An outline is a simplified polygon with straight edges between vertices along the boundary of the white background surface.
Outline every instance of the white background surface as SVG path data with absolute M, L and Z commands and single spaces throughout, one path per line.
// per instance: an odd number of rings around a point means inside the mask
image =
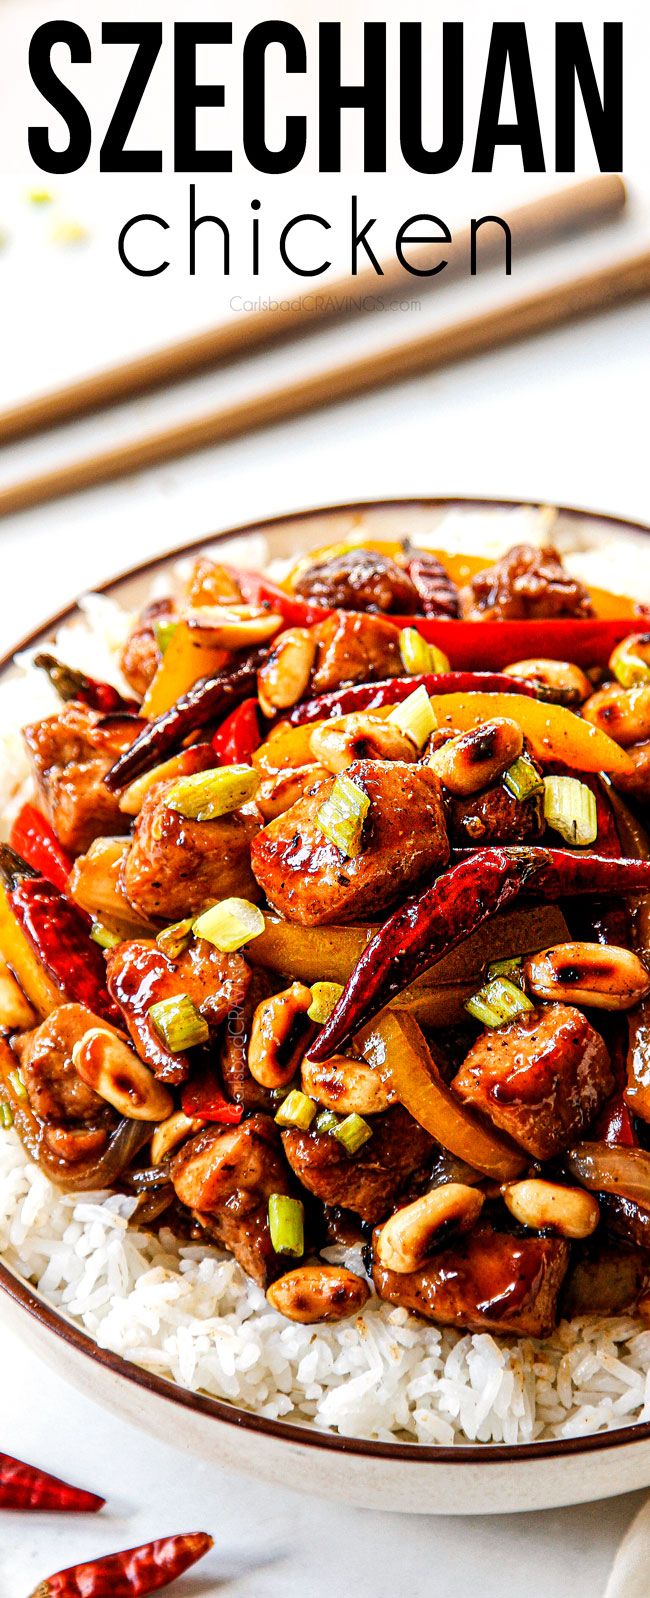
M 570 502 L 650 519 L 647 434 L 650 308 L 645 304 L 330 412 L 0 524 L 0 645 L 3 649 L 69 597 L 129 564 L 192 535 L 303 505 L 384 494 L 476 493 Z M 180 1528 L 213 1530 L 217 1551 L 177 1591 L 263 1598 L 299 1593 L 307 1598 L 386 1598 L 398 1591 L 463 1598 L 478 1589 L 487 1598 L 596 1598 L 637 1498 L 545 1515 L 469 1521 L 381 1517 L 286 1494 L 281 1485 L 250 1485 L 183 1457 L 181 1436 L 165 1449 L 98 1410 L 45 1370 L 0 1326 L 0 1445 L 100 1491 L 116 1490 L 107 1516 L 88 1524 L 3 1516 L 0 1540 L 1 1598 L 24 1598 L 40 1576 L 75 1559 Z M 186 278 L 180 241 L 173 271 L 147 282 L 128 277 L 116 260 L 115 235 L 126 216 L 141 208 L 182 216 L 187 188 L 183 179 L 66 179 L 57 184 L 55 213 L 28 207 L 24 128 L 30 101 L 24 65 L 26 41 L 37 20 L 63 12 L 85 21 L 129 12 L 111 1 L 56 8 L 29 0 L 0 0 L 0 221 L 11 237 L 0 257 L 0 405 L 228 314 L 229 297 L 255 290 L 242 263 L 225 284 L 207 251 L 200 278 Z M 487 279 L 422 295 L 422 311 L 381 319 L 212 375 L 0 455 L 0 483 L 210 405 L 404 330 L 405 334 L 498 297 L 503 285 Z M 515 267 L 510 293 L 649 243 L 650 217 L 644 66 L 648 44 L 647 7 L 629 0 L 615 9 L 627 21 L 627 158 L 633 198 L 626 224 Z M 386 237 L 411 210 L 435 210 L 450 223 L 503 207 L 557 179 L 522 179 L 514 160 L 504 156 L 501 170 L 486 181 L 460 169 L 431 189 L 421 180 L 320 179 L 317 207 L 341 219 L 349 191 L 384 221 Z M 268 185 L 245 173 L 216 195 L 208 178 L 198 192 L 202 206 L 243 217 L 256 193 L 273 219 L 314 207 L 313 179 Z M 529 17 L 536 61 L 548 70 L 550 36 L 532 3 L 502 4 L 498 14 Z M 54 214 L 79 218 L 89 229 L 88 245 L 67 252 L 49 239 Z M 590 0 L 589 8 L 555 4 L 553 15 L 607 16 L 610 9 Z M 109 70 L 98 54 L 92 94 L 110 96 Z M 340 7 L 325 1 L 316 15 L 370 14 L 367 5 Z M 263 290 L 296 291 L 269 263 Z M 473 6 L 447 4 L 443 15 L 472 19 Z M 162 117 L 166 81 L 162 79 L 149 121 Z M 314 16 L 312 6 L 278 7 L 284 15 Z M 174 11 L 143 0 L 138 15 Z M 345 268 L 344 232 L 335 244 L 337 266 Z M 238 6 L 237 24 L 263 8 Z M 199 0 L 191 14 L 213 11 Z

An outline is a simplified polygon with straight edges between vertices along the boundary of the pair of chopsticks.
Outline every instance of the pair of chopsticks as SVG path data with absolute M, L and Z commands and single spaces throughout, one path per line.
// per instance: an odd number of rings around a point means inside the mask
M 0 517 L 125 476 L 203 448 L 412 376 L 637 299 L 650 292 L 650 250 L 418 336 L 387 346 L 243 400 L 0 489 Z M 0 444 L 21 438 L 166 385 L 354 314 L 345 307 L 371 294 L 387 298 L 399 291 L 419 292 L 433 280 L 409 277 L 397 262 L 389 262 L 379 278 L 373 268 L 330 285 L 326 294 L 310 294 L 297 309 L 261 310 L 110 369 L 0 414 Z M 606 174 L 516 208 L 507 217 L 517 254 L 614 218 L 626 207 L 626 188 L 620 176 Z M 445 280 L 467 272 L 471 230 L 465 229 L 449 248 Z M 503 230 L 495 224 L 481 243 L 481 263 L 503 256 Z

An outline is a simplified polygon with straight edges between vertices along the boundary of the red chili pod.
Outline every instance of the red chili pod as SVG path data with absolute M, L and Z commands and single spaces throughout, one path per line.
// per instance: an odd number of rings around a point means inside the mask
M 61 698 L 65 702 L 75 700 L 105 714 L 116 712 L 128 714 L 139 712 L 139 705 L 135 700 L 125 697 L 112 685 L 89 677 L 84 673 L 60 662 L 51 654 L 42 652 L 34 657 L 34 665 L 44 670 Z
M 605 1107 L 595 1124 L 592 1135 L 596 1139 L 605 1143 L 610 1147 L 615 1146 L 631 1148 L 639 1146 L 639 1141 L 635 1131 L 633 1117 L 625 1101 L 622 1093 L 614 1096 Z
M 213 1547 L 213 1538 L 205 1532 L 172 1536 L 68 1568 L 49 1577 L 38 1585 L 30 1598 L 141 1598 L 170 1584 L 206 1554 Z
M 132 744 L 119 758 L 103 780 L 110 792 L 118 792 L 181 747 L 186 738 L 199 729 L 219 721 L 236 705 L 256 691 L 258 666 L 265 657 L 265 650 L 255 650 L 214 674 L 197 682 L 166 711 L 144 727 Z
M 286 719 L 293 725 L 301 725 L 324 719 L 334 719 L 344 714 L 367 710 L 372 711 L 387 705 L 402 703 L 417 687 L 424 686 L 429 695 L 475 691 L 507 693 L 514 693 L 528 697 L 537 697 L 536 686 L 499 673 L 459 672 L 426 673 L 388 679 L 372 683 L 358 683 L 303 701 L 295 706 Z
M 212 747 L 220 767 L 236 764 L 251 764 L 251 757 L 262 741 L 259 716 L 259 705 L 256 697 L 249 697 L 226 717 L 212 738 Z
M 49 881 L 37 874 L 8 845 L 0 845 L 0 876 L 6 884 L 8 900 L 14 915 L 42 964 L 65 998 L 84 1005 L 96 1015 L 114 1023 L 120 1021 L 119 1014 L 108 994 L 104 961 L 101 949 L 88 937 L 88 923 L 82 912 Z
M 73 1486 L 48 1473 L 24 1463 L 5 1453 L 0 1453 L 0 1508 L 15 1510 L 42 1511 L 56 1511 L 70 1513 L 96 1512 L 103 1507 L 105 1500 L 99 1496 Z
M 73 859 L 62 846 L 44 815 L 33 805 L 26 803 L 22 808 L 13 825 L 10 836 L 10 845 L 29 865 L 65 894 L 68 878 L 73 866 Z

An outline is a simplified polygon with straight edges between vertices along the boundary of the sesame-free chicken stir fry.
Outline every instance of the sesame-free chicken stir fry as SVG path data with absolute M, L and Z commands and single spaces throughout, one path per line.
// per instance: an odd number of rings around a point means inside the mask
M 516 546 L 495 564 L 362 536 L 301 558 L 282 583 L 199 558 L 183 594 L 150 603 L 134 624 L 120 660 L 128 693 L 85 677 L 47 653 L 36 658 L 61 695 L 61 710 L 23 729 L 35 786 L 0 851 L 0 1117 L 55 1183 L 72 1192 L 111 1187 L 135 1196 L 134 1223 L 230 1252 L 286 1319 L 311 1324 L 357 1316 L 372 1293 L 439 1325 L 546 1338 L 562 1316 L 633 1308 L 650 1278 L 650 848 L 643 821 L 650 808 L 650 634 L 641 608 L 589 590 L 566 570 L 556 549 Z M 347 1245 L 356 1269 L 328 1257 Z

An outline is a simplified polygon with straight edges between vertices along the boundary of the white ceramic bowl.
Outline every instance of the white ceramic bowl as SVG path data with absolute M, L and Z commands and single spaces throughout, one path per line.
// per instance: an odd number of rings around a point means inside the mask
M 96 1346 L 89 1336 L 67 1320 L 1 1263 L 2 1314 L 21 1339 L 74 1384 L 108 1408 L 163 1438 L 180 1433 L 188 1452 L 284 1485 L 361 1506 L 416 1513 L 477 1514 L 545 1509 L 619 1494 L 650 1484 L 650 1423 L 628 1425 L 616 1431 L 565 1441 L 514 1446 L 488 1445 L 425 1446 L 414 1443 L 378 1443 L 352 1439 L 285 1422 L 262 1419 L 225 1402 L 191 1393 Z M 318 510 L 259 523 L 189 545 L 106 583 L 103 589 L 134 609 L 144 601 L 153 579 L 199 547 L 218 546 L 232 561 L 256 567 L 362 530 L 372 536 L 431 534 L 442 517 L 455 512 L 439 541 L 446 547 L 452 528 L 457 549 L 492 551 L 493 540 L 512 542 L 528 537 L 524 506 L 484 501 L 407 500 Z M 648 564 L 643 542 L 650 530 L 637 524 L 562 508 L 552 529 L 553 540 L 604 561 L 615 540 L 617 557 Z M 74 611 L 74 606 L 41 628 L 25 645 L 43 644 Z M 0 662 L 0 676 L 11 673 L 11 661 Z

